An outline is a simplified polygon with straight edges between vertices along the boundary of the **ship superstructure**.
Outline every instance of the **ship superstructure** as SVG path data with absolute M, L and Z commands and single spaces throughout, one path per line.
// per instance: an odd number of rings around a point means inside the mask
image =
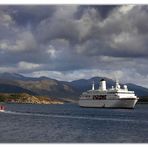
M 79 100 L 79 105 L 83 107 L 101 107 L 118 108 L 134 108 L 135 105 L 138 100 L 138 98 L 135 94 L 134 91 L 129 91 L 127 87 L 127 85 L 123 85 L 123 87 L 122 89 L 118 81 L 116 81 L 115 87 L 113 86 L 109 89 L 106 88 L 106 81 L 103 79 L 101 79 L 99 87 L 99 89 L 95 89 L 94 82 L 92 85 L 92 89 L 82 93 Z

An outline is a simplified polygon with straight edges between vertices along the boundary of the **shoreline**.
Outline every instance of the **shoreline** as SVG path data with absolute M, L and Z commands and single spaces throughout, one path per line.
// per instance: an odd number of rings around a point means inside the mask
M 11 104 L 31 104 L 44 105 L 53 105 L 62 104 L 60 105 L 65 104 L 64 102 L 54 103 L 56 102 L 52 103 L 34 103 L 20 102 L 0 102 L 0 105 Z
M 3 103 L 11 103 L 26 104 L 62 104 L 65 102 L 60 100 L 59 100 L 56 98 L 49 97 L 45 96 L 35 96 L 25 93 L 9 93 L 11 94 L 5 93 L 0 93 L 0 102 Z
M 136 104 L 148 104 L 148 102 L 139 102 Z

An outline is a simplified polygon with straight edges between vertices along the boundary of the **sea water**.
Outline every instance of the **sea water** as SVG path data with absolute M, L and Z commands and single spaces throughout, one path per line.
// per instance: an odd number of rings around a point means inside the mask
M 95 108 L 82 108 L 75 104 L 70 104 L 68 103 L 63 105 L 62 104 L 56 105 L 46 105 L 24 104 L 5 104 L 6 108 L 6 112 L 0 112 L 0 143 L 148 143 L 148 104 L 137 104 L 134 109 L 117 109 Z

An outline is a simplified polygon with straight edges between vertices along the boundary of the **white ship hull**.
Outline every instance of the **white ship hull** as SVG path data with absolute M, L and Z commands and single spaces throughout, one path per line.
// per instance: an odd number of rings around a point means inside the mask
M 82 107 L 92 107 L 107 108 L 134 108 L 135 105 L 138 100 L 139 99 L 119 99 L 105 100 L 106 99 L 102 100 L 94 100 L 80 99 L 79 101 L 79 105 Z

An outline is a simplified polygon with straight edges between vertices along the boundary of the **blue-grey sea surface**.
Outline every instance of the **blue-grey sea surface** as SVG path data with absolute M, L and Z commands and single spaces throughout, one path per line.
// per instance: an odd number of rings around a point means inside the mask
M 68 104 L 60 105 L 62 104 L 56 105 L 18 104 L 5 104 L 6 108 L 6 112 L 0 112 L 0 143 L 148 143 L 148 104 L 137 104 L 134 109 L 125 109 L 87 108 L 80 108 L 77 104 L 73 104 L 67 103 Z

